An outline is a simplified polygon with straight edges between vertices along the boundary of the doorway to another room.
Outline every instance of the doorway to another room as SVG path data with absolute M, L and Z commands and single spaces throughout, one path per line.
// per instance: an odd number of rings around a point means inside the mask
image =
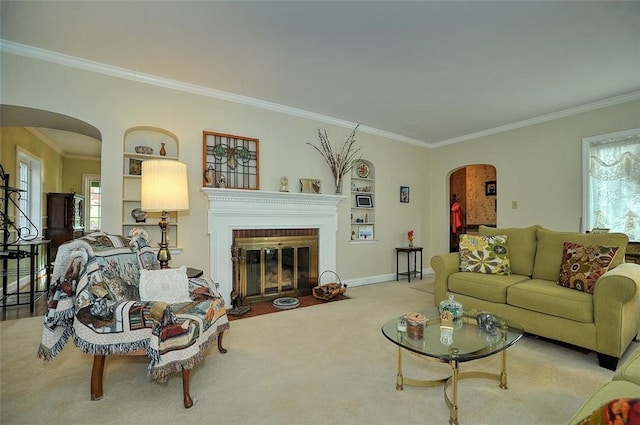
M 465 233 L 472 234 L 477 234 L 479 225 L 496 226 L 497 220 L 497 178 L 496 169 L 493 165 L 485 164 L 473 164 L 459 168 L 451 172 L 449 180 L 450 220 L 449 225 L 450 243 L 449 252 L 458 252 L 460 235 Z

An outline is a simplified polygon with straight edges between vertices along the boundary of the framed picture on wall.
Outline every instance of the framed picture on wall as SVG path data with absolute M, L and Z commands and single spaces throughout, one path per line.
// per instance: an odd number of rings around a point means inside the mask
M 497 190 L 496 181 L 489 181 L 485 182 L 485 195 L 488 196 L 496 196 L 497 194 Z
M 400 202 L 403 203 L 409 203 L 410 199 L 410 188 L 407 186 L 401 186 L 400 189 Z
M 259 190 L 259 140 L 255 138 L 203 131 L 203 186 L 210 187 L 220 187 Z

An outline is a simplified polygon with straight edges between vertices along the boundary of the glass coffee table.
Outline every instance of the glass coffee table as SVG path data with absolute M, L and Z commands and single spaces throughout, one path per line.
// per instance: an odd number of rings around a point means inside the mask
M 403 326 L 399 326 L 400 319 L 405 315 L 392 319 L 383 325 L 382 332 L 387 339 L 398 346 L 398 368 L 396 390 L 403 390 L 403 385 L 426 387 L 444 385 L 444 399 L 450 411 L 449 425 L 458 425 L 458 411 L 457 388 L 459 380 L 467 378 L 483 378 L 497 380 L 500 388 L 507 389 L 507 374 L 506 370 L 507 348 L 517 342 L 524 334 L 521 326 L 507 319 L 492 315 L 489 319 L 493 321 L 493 325 L 484 330 L 478 325 L 477 312 L 473 310 L 464 313 L 463 317 L 454 320 L 452 328 L 441 328 L 440 314 L 436 307 L 418 311 L 427 318 L 422 339 L 411 339 Z M 451 377 L 435 380 L 419 380 L 404 378 L 402 372 L 402 355 L 403 349 L 428 359 L 449 364 L 451 368 Z M 490 356 L 502 352 L 502 369 L 500 374 L 484 372 L 459 372 L 459 364 Z M 451 390 L 451 398 L 448 393 L 449 386 Z

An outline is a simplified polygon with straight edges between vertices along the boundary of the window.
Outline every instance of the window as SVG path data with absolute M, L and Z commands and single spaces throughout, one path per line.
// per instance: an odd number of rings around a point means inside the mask
M 85 175 L 84 177 L 85 199 L 89 201 L 85 203 L 85 228 L 90 232 L 101 230 L 101 183 L 100 176 L 94 175 Z
M 17 205 L 15 221 L 19 229 L 19 238 L 26 240 L 37 238 L 40 234 L 40 224 L 42 215 L 41 208 L 41 201 L 42 197 L 41 188 L 41 164 L 40 160 L 22 149 L 18 148 L 16 158 L 17 162 L 16 166 L 17 172 L 16 184 L 17 188 L 21 190 L 19 199 L 16 200 Z
M 640 241 L 640 128 L 627 131 L 588 138 L 583 139 L 583 210 L 584 230 L 590 230 L 594 228 L 604 228 L 614 232 L 626 233 L 631 241 Z

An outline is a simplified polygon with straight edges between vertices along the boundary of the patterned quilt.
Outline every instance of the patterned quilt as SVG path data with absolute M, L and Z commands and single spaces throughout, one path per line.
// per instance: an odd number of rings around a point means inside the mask
M 193 368 L 202 358 L 209 345 L 217 339 L 218 334 L 229 327 L 224 302 L 211 280 L 202 278 L 188 279 L 192 302 L 169 304 L 159 301 L 140 301 L 138 290 L 140 269 L 158 269 L 159 265 L 154 252 L 142 238 L 130 238 L 102 233 L 94 233 L 61 245 L 57 251 L 40 347 L 37 356 L 51 361 L 60 352 L 71 336 L 76 346 L 88 354 L 123 354 L 144 350 L 150 359 L 149 376 L 163 383 L 170 373 Z

